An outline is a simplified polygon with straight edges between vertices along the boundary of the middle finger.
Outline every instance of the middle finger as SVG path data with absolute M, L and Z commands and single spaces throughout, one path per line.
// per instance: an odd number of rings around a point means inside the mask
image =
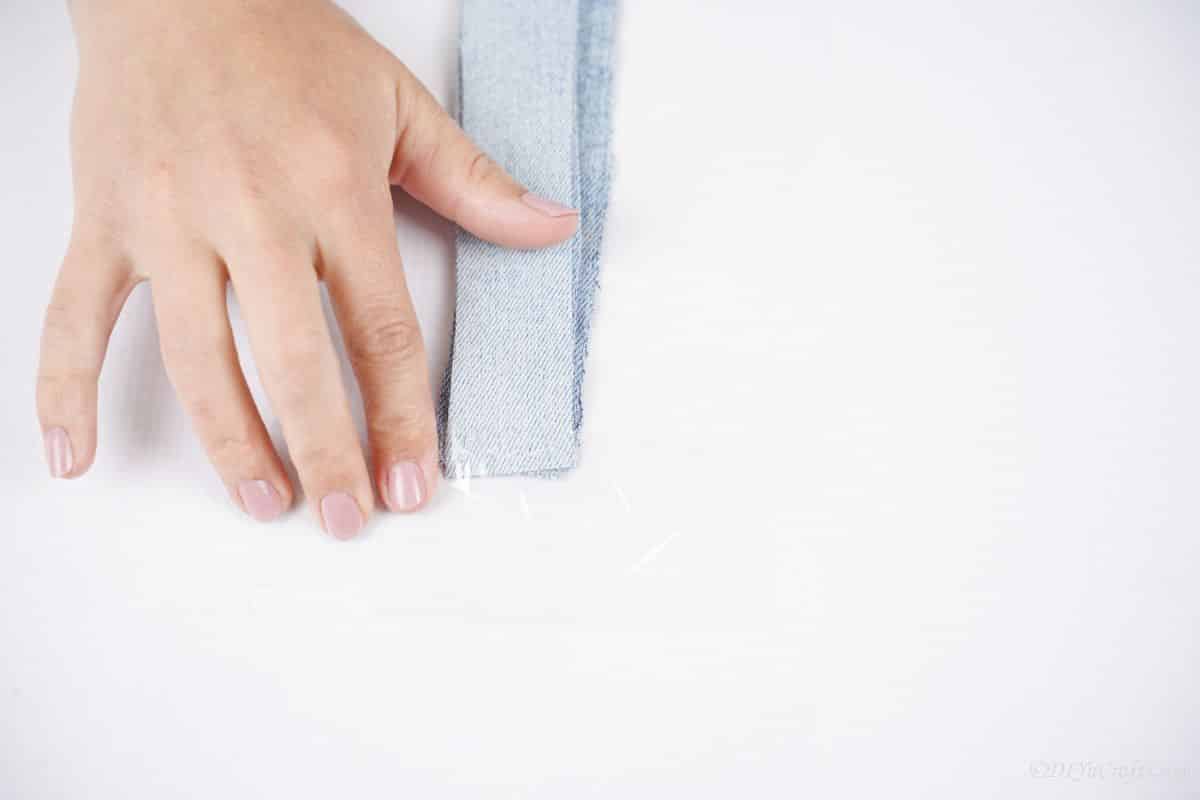
M 284 436 L 303 487 L 327 531 L 339 539 L 350 539 L 362 528 L 375 502 L 362 450 L 323 310 L 312 247 L 270 243 L 241 248 L 227 260 L 234 289 L 244 310 L 252 346 L 269 399 L 282 424 Z

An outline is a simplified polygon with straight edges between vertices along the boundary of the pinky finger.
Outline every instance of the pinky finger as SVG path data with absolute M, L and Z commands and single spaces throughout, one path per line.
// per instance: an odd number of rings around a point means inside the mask
M 56 478 L 73 478 L 82 475 L 91 465 L 96 451 L 97 383 L 111 331 L 128 295 L 137 281 L 116 254 L 83 247 L 73 243 L 62 266 L 45 317 L 37 382 L 37 404 L 50 474 Z

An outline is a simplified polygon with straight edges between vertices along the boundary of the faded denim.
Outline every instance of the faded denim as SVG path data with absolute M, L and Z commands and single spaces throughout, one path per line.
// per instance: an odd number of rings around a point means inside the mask
M 461 119 L 464 129 L 490 155 L 533 192 L 580 209 L 580 230 L 570 242 L 537 251 L 508 250 L 482 241 L 461 230 L 457 242 L 457 295 L 451 361 L 443 386 L 440 424 L 443 468 L 449 479 L 524 474 L 558 475 L 577 465 L 583 414 L 582 388 L 611 176 L 610 121 L 613 40 L 617 0 L 466 0 L 463 10 L 461 52 Z

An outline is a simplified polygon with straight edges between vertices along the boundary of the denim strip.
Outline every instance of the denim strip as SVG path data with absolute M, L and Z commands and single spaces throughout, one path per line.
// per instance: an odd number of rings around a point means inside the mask
M 462 126 L 485 151 L 531 191 L 581 210 L 580 231 L 570 242 L 531 252 L 499 248 L 460 230 L 457 242 L 456 305 L 451 358 L 440 402 L 443 468 L 448 478 L 514 475 L 559 475 L 577 464 L 583 414 L 582 387 L 610 180 L 610 132 L 611 56 L 617 0 L 465 0 L 462 23 L 460 94 Z

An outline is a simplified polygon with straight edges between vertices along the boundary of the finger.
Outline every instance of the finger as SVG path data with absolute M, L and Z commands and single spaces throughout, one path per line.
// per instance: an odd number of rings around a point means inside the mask
M 97 383 L 111 332 L 122 307 L 137 281 L 126 260 L 106 245 L 76 241 L 71 244 L 55 285 L 45 316 L 37 381 L 37 406 L 50 473 L 57 478 L 74 478 L 83 474 L 92 464 L 96 451 Z
M 311 249 L 282 245 L 248 247 L 229 261 L 232 282 L 246 317 L 254 353 L 303 487 L 327 531 L 339 539 L 353 538 L 363 526 L 374 503 L 370 481 L 322 308 Z
M 235 503 L 253 518 L 265 522 L 275 519 L 291 505 L 293 495 L 289 480 L 255 405 L 238 362 L 235 342 L 227 314 L 225 269 L 213 253 L 200 253 L 184 256 L 177 268 L 151 282 L 164 366 L 197 435 Z
M 478 237 L 507 247 L 522 248 L 542 247 L 571 238 L 578 226 L 578 210 L 530 193 L 478 148 L 413 75 L 402 67 L 398 92 L 398 140 L 391 170 L 391 181 L 442 216 L 452 220 Z
M 380 186 L 376 192 L 366 191 L 344 201 L 343 208 L 330 215 L 332 233 L 322 243 L 326 282 L 363 399 L 374 474 L 384 504 L 392 511 L 415 511 L 426 503 L 437 485 L 437 436 L 427 360 L 419 325 L 410 297 L 396 245 L 391 198 L 386 186 Z

